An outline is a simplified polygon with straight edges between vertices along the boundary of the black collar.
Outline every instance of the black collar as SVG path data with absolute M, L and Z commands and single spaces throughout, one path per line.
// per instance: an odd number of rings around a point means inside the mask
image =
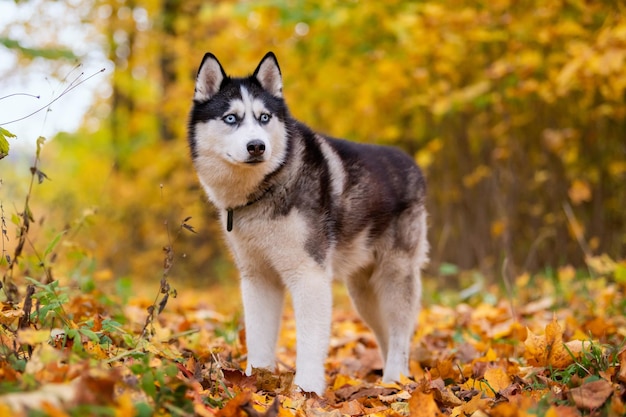
M 256 198 L 249 201 L 245 204 L 233 207 L 226 208 L 227 214 L 227 230 L 228 232 L 232 231 L 233 227 L 233 217 L 234 211 L 243 208 L 250 206 L 264 198 L 273 188 L 273 186 L 271 186 L 266 189 Z

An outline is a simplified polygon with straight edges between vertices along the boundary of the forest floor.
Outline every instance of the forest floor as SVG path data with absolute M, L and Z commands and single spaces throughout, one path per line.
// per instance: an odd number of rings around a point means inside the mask
M 592 259 L 588 270 L 578 272 L 569 266 L 537 275 L 522 274 L 507 285 L 485 284 L 478 274 L 467 274 L 473 282 L 461 291 L 440 289 L 433 278 L 425 278 L 424 306 L 412 344 L 410 374 L 397 383 L 385 384 L 380 381 L 382 362 L 373 336 L 352 309 L 344 290 L 337 286 L 329 355 L 326 365 L 328 388 L 322 397 L 297 391 L 293 385 L 296 334 L 293 313 L 287 302 L 277 352 L 278 372 L 257 371 L 251 376 L 244 376 L 246 353 L 237 286 L 205 287 L 182 285 L 175 291 L 166 279 L 153 285 L 134 286 L 127 280 L 115 280 L 105 271 L 64 286 L 57 281 L 45 285 L 32 280 L 19 289 L 27 296 L 19 303 L 3 303 L 0 313 L 0 416 L 79 416 L 86 415 L 135 416 L 445 416 L 619 416 L 626 415 L 626 264 L 603 257 Z

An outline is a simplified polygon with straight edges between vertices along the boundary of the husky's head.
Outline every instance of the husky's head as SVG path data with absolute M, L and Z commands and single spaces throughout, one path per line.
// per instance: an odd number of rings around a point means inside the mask
M 189 125 L 189 134 L 188 138 L 192 157 L 199 171 L 204 167 L 214 172 L 241 168 L 259 174 L 266 175 L 277 169 L 283 161 L 287 146 L 285 121 L 288 111 L 282 96 L 282 82 L 281 73 L 275 55 L 270 52 L 265 55 L 252 75 L 245 78 L 232 78 L 228 76 L 215 56 L 209 52 L 205 55 L 198 71 Z M 201 178 L 210 183 L 209 178 L 204 178 L 200 171 Z

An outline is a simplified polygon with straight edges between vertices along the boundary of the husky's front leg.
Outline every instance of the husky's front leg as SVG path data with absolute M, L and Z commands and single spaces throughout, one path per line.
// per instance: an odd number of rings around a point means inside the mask
M 243 277 L 241 283 L 241 289 L 244 308 L 244 317 L 246 333 L 246 342 L 248 353 L 248 358 L 246 370 L 246 375 L 251 375 L 253 368 L 265 368 L 275 370 L 275 349 L 279 329 L 284 297 L 284 288 L 277 283 L 260 279 Z
M 331 276 L 321 270 L 314 274 L 309 270 L 288 285 L 292 296 L 296 322 L 297 342 L 297 351 L 295 384 L 307 392 L 314 392 L 319 395 L 323 395 L 326 386 L 325 371 L 325 361 L 327 356 L 329 343 L 331 322 L 332 306 Z

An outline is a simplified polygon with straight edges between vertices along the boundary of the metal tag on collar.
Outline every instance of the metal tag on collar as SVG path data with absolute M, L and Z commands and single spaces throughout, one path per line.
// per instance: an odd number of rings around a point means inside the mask
M 227 230 L 228 232 L 232 231 L 233 227 L 233 209 L 229 208 L 227 210 Z

